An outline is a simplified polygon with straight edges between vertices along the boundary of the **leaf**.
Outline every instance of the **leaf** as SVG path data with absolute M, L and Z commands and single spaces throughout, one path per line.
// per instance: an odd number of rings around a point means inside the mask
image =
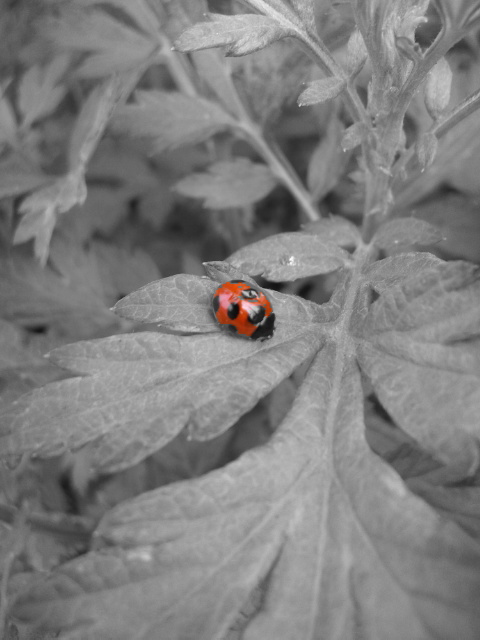
M 431 269 L 435 270 L 444 262 L 432 254 L 419 252 L 411 252 L 395 255 L 375 262 L 368 266 L 364 273 L 365 276 L 375 290 L 379 293 L 389 290 L 393 285 L 402 284 L 404 280 L 417 278 L 420 273 L 424 274 Z
M 311 193 L 314 201 L 321 201 L 339 182 L 348 162 L 350 154 L 345 154 L 340 145 L 343 129 L 337 117 L 331 118 L 327 128 L 313 152 L 308 165 L 307 184 Z
M 77 204 L 82 204 L 86 197 L 86 187 L 82 168 L 70 172 L 66 175 L 57 179 L 54 183 L 38 190 L 25 198 L 19 208 L 19 212 L 23 216 L 17 227 L 14 237 L 14 244 L 20 244 L 29 240 L 34 239 L 34 252 L 41 265 L 45 267 L 48 257 L 51 237 L 57 221 L 57 216 L 69 210 Z
M 384 291 L 370 309 L 365 319 L 358 341 L 359 362 L 371 381 L 381 403 L 399 426 L 419 442 L 422 447 L 444 463 L 452 465 L 463 465 L 467 476 L 478 464 L 478 452 L 480 397 L 480 323 L 480 280 L 478 267 L 467 263 L 451 262 L 441 264 Z
M 115 75 L 98 85 L 89 95 L 77 116 L 69 144 L 68 157 L 70 167 L 84 169 L 94 152 L 116 106 L 129 90 L 129 77 Z
M 113 310 L 120 316 L 137 322 L 150 323 L 157 323 L 161 326 L 187 332 L 202 332 L 216 329 L 212 323 L 212 315 L 209 302 L 215 288 L 209 279 L 196 277 L 185 274 L 179 274 L 148 284 L 117 302 Z
M 147 0 L 104 0 L 80 0 L 80 6 L 91 5 L 99 5 L 106 4 L 117 8 L 124 12 L 135 23 L 146 33 L 153 35 L 158 35 L 158 18 L 156 13 L 149 5 Z
M 342 149 L 346 151 L 354 149 L 362 143 L 366 135 L 365 127 L 363 123 L 357 122 L 347 128 L 344 132 L 341 142 Z
M 439 143 L 435 133 L 427 131 L 427 132 L 420 134 L 415 144 L 415 150 L 421 170 L 423 171 L 429 167 L 434 163 L 438 151 Z
M 335 77 L 329 77 L 311 82 L 305 90 L 300 95 L 297 100 L 299 107 L 308 106 L 329 101 L 337 97 L 342 92 L 346 85 L 346 81 L 344 79 Z
M 245 0 L 245 4 L 257 11 L 273 18 L 281 25 L 290 24 L 295 27 L 297 32 L 305 32 L 318 37 L 315 20 L 314 5 L 313 0 L 292 0 L 290 3 L 283 0 Z
M 37 581 L 17 597 L 12 614 L 36 630 L 62 631 L 74 639 L 107 638 L 149 640 L 160 630 L 167 640 L 207 640 L 242 635 L 251 639 L 279 638 L 356 640 L 360 628 L 365 638 L 445 640 L 476 640 L 479 622 L 480 557 L 477 545 L 452 523 L 440 519 L 429 506 L 409 492 L 397 475 L 365 446 L 360 375 L 329 346 L 316 359 L 289 414 L 269 444 L 244 454 L 240 459 L 193 482 L 173 484 L 122 503 L 104 516 L 95 534 L 96 548 Z
M 280 26 L 274 19 L 262 15 L 248 14 L 242 14 L 230 16 L 219 14 L 208 14 L 209 21 L 197 23 L 184 31 L 174 43 L 175 49 L 182 52 L 196 51 L 213 47 L 225 46 L 225 56 L 242 56 L 259 50 L 278 40 L 296 34 L 293 30 Z
M 153 33 L 148 35 L 122 23 L 98 8 L 88 8 L 71 5 L 62 7 L 59 18 L 51 16 L 42 23 L 41 28 L 43 35 L 54 43 L 59 50 L 71 52 L 75 51 L 91 53 L 76 71 L 79 76 L 89 78 L 98 78 L 109 75 L 115 72 L 121 72 L 137 68 L 151 56 L 159 46 L 158 40 Z
M 89 247 L 85 248 L 73 237 L 57 230 L 52 242 L 49 264 L 43 269 L 38 269 L 38 264 L 23 247 L 17 248 L 11 252 L 11 256 L 0 257 L 0 295 L 3 317 L 26 327 L 40 327 L 69 339 L 81 339 L 113 328 L 119 320 L 108 309 L 119 297 L 127 292 L 130 284 L 133 289 L 158 276 L 158 269 L 140 252 L 132 254 L 126 249 L 121 249 L 98 240 L 90 241 Z
M 196 173 L 189 175 L 176 183 L 175 190 L 185 196 L 204 199 L 204 207 L 218 209 L 241 207 L 254 203 L 268 195 L 276 185 L 276 180 L 269 168 L 262 164 L 252 162 L 246 158 L 237 158 L 233 160 L 217 162 L 209 167 L 208 172 Z
M 310 222 L 304 225 L 301 230 L 305 233 L 310 233 L 317 236 L 326 242 L 332 242 L 344 248 L 348 247 L 351 248 L 356 247 L 361 238 L 359 230 L 357 226 L 348 220 L 340 216 L 335 215 L 331 215 L 327 218 L 322 218 L 316 221 Z
M 65 448 L 77 449 L 93 441 L 91 467 L 107 472 L 128 467 L 165 445 L 187 426 L 190 436 L 200 440 L 216 437 L 228 429 L 317 349 L 323 339 L 317 325 L 312 325 L 313 318 L 326 319 L 329 313 L 299 299 L 271 293 L 277 316 L 275 339 L 266 344 L 233 338 L 229 335 L 217 333 L 193 336 L 177 336 L 152 332 L 113 336 L 105 339 L 75 343 L 53 351 L 51 357 L 54 363 L 86 376 L 52 384 L 26 395 L 0 416 L 3 455 L 25 451 L 48 457 Z M 208 308 L 212 328 L 216 328 L 209 300 Z M 288 322 L 281 322 L 286 315 Z
M 41 172 L 40 169 L 29 162 L 19 155 L 11 154 L 8 157 L 0 162 L 0 198 L 22 195 L 39 187 L 44 186 L 52 180 L 51 177 Z
M 380 227 L 373 239 L 375 245 L 385 250 L 392 250 L 411 245 L 428 245 L 437 243 L 444 239 L 442 232 L 435 226 L 423 220 L 412 218 L 400 218 L 386 222 Z
M 18 106 L 22 115 L 22 126 L 28 128 L 38 120 L 52 113 L 66 94 L 67 88 L 59 83 L 65 73 L 70 62 L 69 55 L 57 56 L 47 65 L 43 68 L 39 65 L 33 65 L 23 76 L 18 89 Z
M 230 70 L 227 65 L 227 62 L 221 51 L 211 49 L 192 52 L 190 56 L 197 72 L 200 77 L 230 113 L 239 116 L 240 103 L 237 90 L 232 79 Z
M 274 235 L 242 248 L 230 256 L 228 260 L 233 266 L 253 275 L 261 275 L 272 282 L 291 281 L 308 276 L 329 273 L 349 264 L 349 255 L 335 243 L 324 239 L 320 236 L 297 232 L 291 232 Z
M 453 74 L 451 68 L 444 56 L 439 60 L 428 73 L 425 85 L 425 105 L 429 114 L 434 121 L 442 116 L 447 109 L 450 101 L 451 90 Z
M 207 139 L 216 133 L 235 126 L 235 122 L 228 113 L 215 103 L 202 98 L 188 96 L 175 92 L 151 91 L 136 91 L 136 103 L 123 106 L 117 110 L 114 119 L 114 125 L 116 129 L 137 137 L 143 137 L 151 139 L 154 150 L 158 153 L 187 144 L 194 144 Z

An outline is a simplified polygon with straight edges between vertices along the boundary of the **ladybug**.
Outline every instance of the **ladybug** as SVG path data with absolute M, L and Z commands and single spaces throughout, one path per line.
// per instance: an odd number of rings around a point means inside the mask
M 215 291 L 212 304 L 215 316 L 220 325 L 224 325 L 233 333 L 255 340 L 267 340 L 273 336 L 275 319 L 271 303 L 265 294 L 243 280 L 231 280 L 218 287 Z

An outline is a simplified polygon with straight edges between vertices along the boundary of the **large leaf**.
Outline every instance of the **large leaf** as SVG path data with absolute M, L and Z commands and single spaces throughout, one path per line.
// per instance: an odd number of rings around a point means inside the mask
M 15 601 L 13 614 L 37 630 L 66 633 L 73 639 L 150 640 L 158 635 L 173 640 L 205 640 L 240 636 L 255 640 L 270 638 L 296 638 L 300 640 L 355 640 L 359 637 L 399 640 L 407 638 L 477 640 L 479 624 L 480 554 L 476 544 L 453 524 L 441 520 L 428 506 L 410 493 L 395 472 L 369 450 L 363 436 L 361 376 L 343 348 L 330 344 L 316 359 L 288 416 L 270 444 L 243 455 L 239 460 L 196 481 L 171 485 L 123 503 L 106 515 L 96 531 L 96 548 L 28 587 Z
M 254 203 L 268 195 L 276 185 L 276 179 L 268 167 L 259 163 L 254 163 L 245 158 L 238 158 L 234 160 L 219 162 L 210 166 L 208 172 L 194 173 L 180 180 L 175 186 L 176 191 L 187 196 L 204 199 L 204 207 L 217 209 L 239 207 Z
M 93 441 L 92 466 L 105 471 L 127 467 L 163 446 L 188 425 L 190 436 L 199 439 L 209 439 L 221 434 L 319 348 L 322 341 L 321 321 L 325 322 L 339 311 L 328 307 L 324 310 L 295 298 L 271 293 L 277 319 L 275 338 L 267 343 L 258 343 L 215 333 L 190 337 L 159 334 L 153 332 L 114 336 L 99 341 L 80 342 L 57 349 L 51 355 L 54 362 L 84 376 L 52 384 L 25 396 L 0 416 L 3 454 L 29 452 L 47 456 L 55 454 L 64 447 L 75 449 Z M 170 299 L 170 307 L 180 317 L 186 306 L 180 293 Z M 218 330 L 209 306 L 215 284 L 210 283 L 210 295 L 204 297 L 205 312 L 210 314 L 210 331 Z M 195 286 L 191 286 L 193 311 L 197 306 Z M 203 285 L 204 280 L 191 276 L 190 281 L 200 280 Z
M 476 469 L 479 459 L 478 441 L 480 436 L 480 424 L 478 419 L 480 407 L 480 270 L 476 266 L 460 262 L 439 264 L 384 290 L 377 301 L 372 305 L 364 321 L 359 338 L 358 350 L 361 366 L 368 375 L 381 402 L 397 423 L 431 453 L 448 464 L 463 465 L 467 472 Z
M 177 92 L 150 91 L 136 91 L 136 103 L 127 105 L 117 110 L 114 120 L 114 126 L 123 132 L 128 132 L 130 135 L 152 139 L 152 145 L 156 152 L 160 152 L 187 144 L 193 144 L 204 140 L 218 132 L 235 126 L 235 122 L 228 113 L 215 103 L 202 98 L 187 96 Z

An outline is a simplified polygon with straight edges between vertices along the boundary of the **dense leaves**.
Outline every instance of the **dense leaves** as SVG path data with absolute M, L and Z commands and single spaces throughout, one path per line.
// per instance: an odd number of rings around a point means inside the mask
M 473 28 L 478 22 L 478 3 L 404 0 L 328 3 L 307 0 L 246 0 L 241 4 L 214 0 L 70 0 L 65 3 L 13 3 L 0 27 L 0 251 L 0 452 L 2 458 L 0 516 L 0 634 L 10 638 L 218 640 L 360 640 L 478 640 L 480 579 L 479 525 L 480 415 L 480 283 L 478 261 L 478 112 L 479 47 Z M 265 292 L 275 312 L 275 334 L 263 342 L 232 336 L 215 319 L 211 299 L 218 284 L 239 278 Z M 258 322 L 241 314 L 237 322 Z

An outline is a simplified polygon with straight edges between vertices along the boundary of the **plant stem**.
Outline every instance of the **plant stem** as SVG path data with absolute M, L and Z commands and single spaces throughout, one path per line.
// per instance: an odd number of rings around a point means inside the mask
M 13 564 L 18 555 L 23 550 L 28 532 L 26 511 L 23 507 L 18 512 L 8 537 L 8 549 L 3 559 L 2 576 L 0 587 L 0 632 L 5 632 L 8 604 L 8 584 Z
M 251 120 L 247 121 L 243 119 L 239 124 L 238 131 L 258 153 L 263 158 L 270 168 L 272 172 L 278 179 L 291 193 L 300 205 L 308 220 L 313 221 L 318 220 L 320 216 L 317 209 L 313 203 L 311 195 L 303 185 L 295 172 L 279 147 L 274 143 L 267 143 L 260 128 L 254 124 Z

